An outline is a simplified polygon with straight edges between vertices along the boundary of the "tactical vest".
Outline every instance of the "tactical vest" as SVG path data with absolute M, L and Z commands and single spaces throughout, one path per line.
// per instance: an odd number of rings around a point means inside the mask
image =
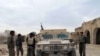
M 34 38 L 32 37 L 33 38 L 28 37 L 28 43 L 29 45 L 33 45 L 34 43 Z

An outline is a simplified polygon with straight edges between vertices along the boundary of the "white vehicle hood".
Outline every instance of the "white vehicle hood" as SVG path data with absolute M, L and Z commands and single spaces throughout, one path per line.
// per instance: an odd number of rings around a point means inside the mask
M 53 39 L 51 40 L 46 40 L 40 41 L 36 44 L 66 44 L 70 43 L 69 40 L 65 40 L 57 39 Z

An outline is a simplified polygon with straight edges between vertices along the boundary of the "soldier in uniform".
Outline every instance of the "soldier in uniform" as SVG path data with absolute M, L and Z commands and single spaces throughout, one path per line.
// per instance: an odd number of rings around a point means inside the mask
M 7 45 L 9 52 L 9 56 L 15 56 L 15 49 L 14 51 L 15 47 L 15 40 L 14 42 L 15 31 L 10 31 L 10 35 L 7 40 Z
M 29 38 L 28 36 L 26 40 L 27 44 L 27 56 L 35 56 L 35 43 L 36 45 L 35 34 L 36 36 L 35 32 L 33 32 L 29 34 Z
M 22 41 L 23 43 L 21 36 L 22 38 L 21 34 L 18 34 L 16 41 L 16 44 L 17 56 L 19 56 L 19 51 L 21 51 L 21 56 L 23 56 L 23 52 Z
M 81 35 L 79 39 L 79 50 L 80 56 L 86 56 L 86 38 L 83 34 L 83 32 L 80 33 Z

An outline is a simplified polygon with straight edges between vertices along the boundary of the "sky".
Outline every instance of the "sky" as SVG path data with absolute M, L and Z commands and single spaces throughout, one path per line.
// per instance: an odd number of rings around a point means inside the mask
M 38 33 L 40 31 L 41 27 L 40 28 L 41 23 L 41 21 L 44 28 L 45 29 L 66 29 L 71 32 L 73 32 L 75 28 L 80 27 L 82 23 L 87 21 L 91 20 L 100 16 L 100 0 L 0 0 L 0 32 L 4 32 L 6 30 L 14 30 L 18 33 L 22 33 L 24 34 L 35 31 L 36 32 Z

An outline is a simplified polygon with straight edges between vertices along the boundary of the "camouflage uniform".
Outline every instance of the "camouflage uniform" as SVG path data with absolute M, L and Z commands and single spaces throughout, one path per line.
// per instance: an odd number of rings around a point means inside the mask
M 7 43 L 7 44 L 9 52 L 9 56 L 15 56 L 15 49 L 14 51 L 15 47 L 14 38 L 13 36 L 9 37 L 8 36 Z

